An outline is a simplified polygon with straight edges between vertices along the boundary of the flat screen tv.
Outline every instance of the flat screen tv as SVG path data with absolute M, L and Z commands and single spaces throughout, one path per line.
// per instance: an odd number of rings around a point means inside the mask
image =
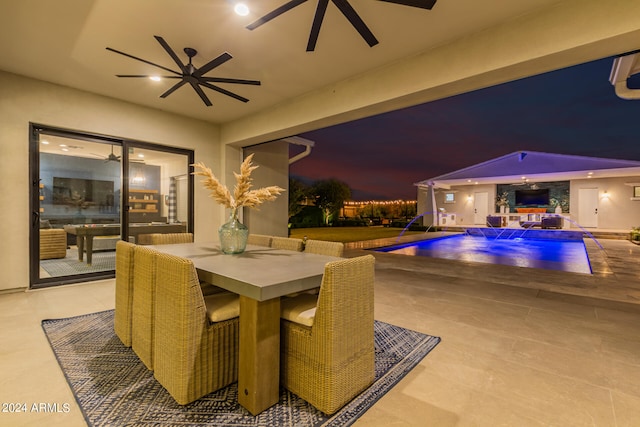
M 114 181 L 109 181 L 88 179 L 53 177 L 53 189 L 52 200 L 53 204 L 64 205 L 72 205 L 82 203 L 90 204 L 100 206 L 113 206 L 114 202 Z
M 530 206 L 549 205 L 549 189 L 538 189 L 534 190 L 515 190 L 515 198 L 516 206 Z

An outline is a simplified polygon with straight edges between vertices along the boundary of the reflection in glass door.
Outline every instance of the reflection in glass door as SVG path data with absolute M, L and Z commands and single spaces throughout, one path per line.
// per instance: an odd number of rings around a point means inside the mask
M 180 150 L 167 151 L 167 148 L 140 144 L 129 144 L 127 149 L 128 167 L 127 190 L 126 194 L 128 219 L 127 236 L 129 241 L 139 244 L 151 244 L 151 234 L 187 233 L 192 230 L 192 219 L 190 214 L 189 165 L 193 162 L 191 152 Z
M 70 282 L 80 277 L 98 277 L 105 274 L 112 275 L 115 268 L 115 244 L 120 238 L 121 211 L 120 206 L 121 171 L 121 146 L 114 142 L 88 138 L 79 140 L 71 135 L 40 132 L 38 144 L 38 163 L 37 204 L 34 208 L 33 218 L 38 235 L 38 281 L 44 283 L 62 278 Z

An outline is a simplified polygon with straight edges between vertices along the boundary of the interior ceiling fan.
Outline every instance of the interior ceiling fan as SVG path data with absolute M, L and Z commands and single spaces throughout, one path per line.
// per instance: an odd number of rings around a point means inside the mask
M 111 153 L 106 156 L 101 155 L 93 153 L 91 153 L 91 155 L 96 156 L 102 158 L 107 162 L 111 161 L 120 162 L 121 156 L 117 155 L 114 154 L 114 147 L 115 146 L 111 145 Z
M 183 63 L 174 51 L 162 37 L 158 36 L 153 36 L 160 44 L 178 66 L 180 71 L 176 71 L 168 68 L 109 47 L 105 49 L 142 62 L 172 73 L 172 75 L 163 76 L 141 75 L 117 75 L 117 77 L 124 78 L 147 78 L 158 77 L 164 79 L 179 79 L 179 81 L 160 96 L 161 98 L 165 98 L 185 84 L 189 84 L 199 96 L 206 106 L 212 106 L 211 102 L 201 87 L 201 86 L 218 92 L 246 103 L 250 100 L 211 83 L 223 83 L 253 85 L 260 85 L 261 81 L 216 77 L 208 77 L 204 75 L 233 58 L 229 53 L 225 52 L 201 67 L 197 69 L 192 63 L 192 58 L 197 55 L 197 51 L 189 46 L 183 49 L 188 58 L 188 64 Z
M 379 42 L 365 23 L 352 6 L 350 5 L 349 0 L 318 0 L 318 4 L 316 10 L 307 46 L 306 51 L 314 51 L 326 10 L 330 1 L 337 7 L 368 44 L 371 48 L 379 43 Z M 253 30 L 269 21 L 308 1 L 306 0 L 290 0 L 290 1 L 270 12 L 247 26 L 246 29 Z M 401 5 L 431 10 L 435 4 L 437 0 L 377 0 Z
M 92 155 L 104 159 L 105 162 L 120 162 L 122 156 L 114 154 L 113 144 L 111 147 L 111 153 L 106 156 L 106 157 L 102 155 L 94 153 L 89 153 Z M 145 163 L 144 159 L 140 158 L 136 158 L 131 156 L 133 153 L 133 149 L 130 149 L 130 156 L 128 160 L 129 163 Z

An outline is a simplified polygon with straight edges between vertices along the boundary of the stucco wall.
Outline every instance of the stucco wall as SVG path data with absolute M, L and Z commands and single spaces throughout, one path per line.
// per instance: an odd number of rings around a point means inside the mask
M 288 233 L 287 225 L 288 211 L 288 174 L 289 144 L 282 141 L 277 141 L 245 148 L 245 155 L 254 154 L 253 163 L 259 166 L 252 175 L 254 188 L 277 185 L 286 190 L 274 201 L 266 202 L 257 209 L 244 209 L 244 222 L 249 228 L 250 233 L 257 234 L 266 234 L 286 237 Z
M 640 201 L 635 200 L 631 200 L 633 187 L 624 183 L 639 182 L 640 178 L 636 177 L 624 177 L 620 178 L 608 178 L 598 179 L 596 178 L 572 181 L 571 186 L 570 201 L 571 205 L 571 219 L 579 223 L 580 215 L 578 199 L 579 188 L 598 188 L 598 229 L 610 229 L 629 230 L 633 227 L 640 226 Z M 572 224 L 572 228 L 577 228 L 578 224 Z
M 2 227 L 3 246 L 0 250 L 0 270 L 3 274 L 0 283 L 0 290 L 29 287 L 29 246 L 30 224 L 29 199 L 29 122 L 52 126 L 133 139 L 195 150 L 195 161 L 204 161 L 218 174 L 224 173 L 225 164 L 220 161 L 222 154 L 218 127 L 212 124 L 130 104 L 104 97 L 7 73 L 0 72 L 0 173 L 3 185 L 0 194 L 0 223 Z M 212 237 L 206 230 L 219 227 L 223 211 L 202 191 L 195 191 L 195 238 Z

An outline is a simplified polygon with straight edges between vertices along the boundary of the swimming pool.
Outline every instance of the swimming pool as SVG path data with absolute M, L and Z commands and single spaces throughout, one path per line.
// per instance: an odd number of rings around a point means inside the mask
M 375 251 L 406 255 L 450 259 L 454 260 L 496 264 L 532 268 L 538 268 L 588 274 L 592 272 L 584 242 L 580 239 L 569 240 L 563 239 L 537 238 L 511 238 L 507 239 L 464 234 L 437 238 L 377 249 Z

